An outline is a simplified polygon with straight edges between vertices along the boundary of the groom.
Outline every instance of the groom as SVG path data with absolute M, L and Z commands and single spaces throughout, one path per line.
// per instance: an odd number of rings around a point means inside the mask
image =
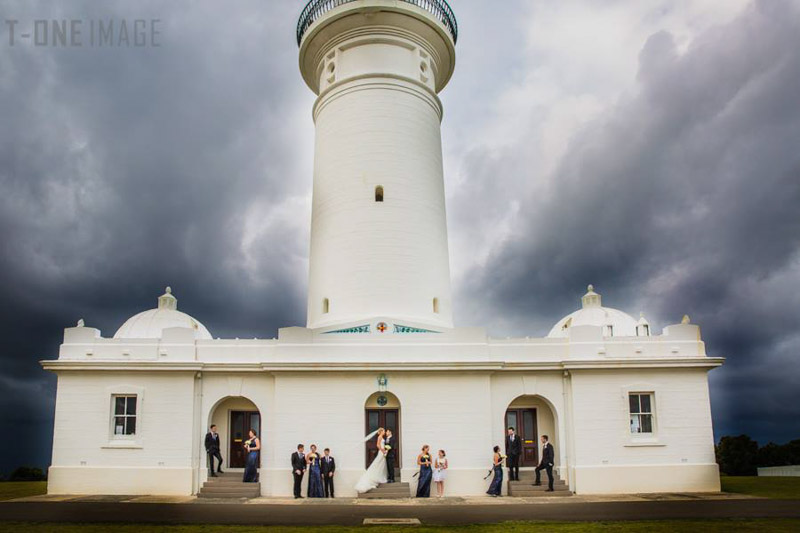
M 395 473 L 394 468 L 396 443 L 391 430 L 387 429 L 384 443 L 384 447 L 387 449 L 387 453 L 385 454 L 388 472 L 387 477 L 387 483 L 395 483 Z

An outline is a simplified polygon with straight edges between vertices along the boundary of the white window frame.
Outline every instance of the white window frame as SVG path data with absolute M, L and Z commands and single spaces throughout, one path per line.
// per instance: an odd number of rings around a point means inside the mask
M 654 406 L 655 400 L 653 391 L 632 391 L 628 393 L 628 406 L 630 426 L 630 432 L 632 436 L 651 436 L 655 434 L 655 413 Z M 637 396 L 637 403 L 640 410 L 635 413 L 630 410 L 630 403 L 633 396 Z M 650 421 L 650 431 L 642 431 L 643 423 L 642 424 L 643 417 L 649 417 Z M 642 411 L 642 397 L 649 397 L 649 411 Z M 634 431 L 634 421 L 635 417 L 638 421 L 638 427 L 639 431 Z
M 112 394 L 112 429 L 114 438 L 124 438 L 135 439 L 137 432 L 138 414 L 139 400 L 138 395 L 128 393 L 124 394 Z M 117 404 L 119 399 L 124 399 L 122 413 L 117 413 Z M 130 405 L 129 399 L 134 399 L 133 406 L 133 413 L 130 413 L 128 409 Z M 133 423 L 133 430 L 129 433 L 127 430 L 132 419 Z M 122 418 L 123 426 L 118 426 L 118 419 Z M 120 427 L 123 432 L 117 432 Z
M 640 381 L 642 382 L 633 382 L 621 387 L 620 402 L 621 414 L 620 419 L 620 430 L 624 447 L 660 447 L 665 445 L 661 440 L 659 430 L 660 411 L 659 400 L 663 395 L 658 384 L 650 382 Z M 652 426 L 652 433 L 632 433 L 631 427 L 630 394 L 650 394 L 650 410 Z
M 135 386 L 125 385 L 120 386 L 114 386 L 106 388 L 106 394 L 109 402 L 108 415 L 108 441 L 101 446 L 103 448 L 130 448 L 139 449 L 143 447 L 142 444 L 144 404 L 144 388 Z M 116 417 L 117 417 L 115 409 L 116 401 L 117 397 L 136 397 L 135 430 L 134 434 L 126 435 L 119 435 L 115 433 Z

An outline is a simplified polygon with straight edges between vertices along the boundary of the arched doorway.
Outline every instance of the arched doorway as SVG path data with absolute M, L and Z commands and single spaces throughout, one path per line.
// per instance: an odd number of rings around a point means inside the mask
M 524 395 L 516 398 L 509 405 L 504 416 L 504 430 L 510 427 L 514 427 L 516 433 L 522 441 L 522 454 L 520 458 L 520 467 L 534 467 L 538 465 L 540 458 L 541 444 L 540 439 L 542 435 L 547 435 L 550 443 L 557 447 L 558 440 L 556 432 L 557 424 L 555 413 L 549 402 L 539 395 Z
M 253 429 L 264 443 L 264 438 L 261 434 L 262 422 L 260 412 L 254 403 L 245 397 L 229 397 L 220 401 L 211 411 L 209 425 L 216 424 L 220 439 L 220 445 L 224 466 L 230 469 L 244 469 L 246 456 L 245 457 L 244 442 L 248 439 L 248 430 Z
M 392 431 L 395 440 L 394 453 L 395 468 L 400 468 L 401 445 L 400 410 L 400 403 L 397 397 L 388 391 L 372 393 L 365 403 L 365 426 L 366 434 L 370 434 L 381 427 Z M 365 443 L 365 467 L 369 466 L 378 452 L 375 439 L 371 439 Z

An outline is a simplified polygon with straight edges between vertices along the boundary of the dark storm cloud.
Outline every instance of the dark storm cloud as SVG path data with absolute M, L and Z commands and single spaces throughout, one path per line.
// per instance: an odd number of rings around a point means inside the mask
M 641 309 L 660 326 L 678 322 L 685 312 L 701 325 L 709 354 L 728 357 L 726 366 L 712 373 L 716 434 L 750 430 L 757 438 L 783 440 L 800 436 L 798 393 L 800 382 L 800 198 L 800 55 L 800 13 L 795 2 L 758 2 L 729 24 L 706 31 L 680 53 L 668 32 L 651 35 L 640 52 L 636 93 L 626 97 L 576 135 L 546 188 L 538 186 L 519 201 L 520 206 L 513 235 L 495 248 L 486 265 L 469 274 L 460 290 L 474 306 L 470 314 L 510 334 L 545 334 L 558 317 L 576 308 L 587 283 L 595 283 L 607 304 L 634 313 Z M 513 155 L 475 153 L 477 176 L 471 176 L 479 188 L 503 175 Z M 524 154 L 524 142 L 511 149 Z M 462 196 L 474 194 L 468 187 Z
M 11 48 L 4 32 L 0 60 L 0 184 L 0 227 L 2 231 L 0 295 L 0 334 L 5 342 L 0 360 L 0 413 L 26 437 L 49 446 L 55 381 L 35 362 L 56 357 L 63 329 L 82 317 L 108 337 L 131 314 L 152 307 L 166 284 L 173 286 L 180 308 L 198 317 L 216 336 L 273 337 L 280 326 L 303 323 L 308 211 L 313 144 L 310 106 L 314 99 L 298 75 L 292 22 L 300 9 L 295 2 L 206 2 L 119 2 L 4 2 L 3 16 L 19 20 L 17 32 L 29 30 L 35 19 L 73 19 L 92 20 L 160 19 L 160 46 L 140 48 L 47 48 L 19 41 Z M 0 472 L 24 461 L 46 463 L 48 452 L 14 444 L 0 455 Z
M 159 48 L 59 49 L 7 44 L 5 32 L 0 37 L 0 303 L 0 422 L 28 445 L 4 441 L 0 456 L 0 472 L 22 463 L 48 464 L 55 380 L 36 361 L 56 357 L 63 330 L 82 317 L 109 337 L 128 316 L 152 306 L 166 284 L 172 285 L 181 309 L 201 319 L 215 336 L 272 337 L 280 326 L 304 324 L 309 202 L 313 157 L 312 95 L 299 77 L 293 29 L 303 1 L 174 2 L 5 2 L 0 18 L 18 18 L 20 27 L 36 19 L 161 19 Z M 643 309 L 654 323 L 665 325 L 688 313 L 701 325 L 711 354 L 729 357 L 725 367 L 712 373 L 716 433 L 748 431 L 760 439 L 798 437 L 796 395 L 800 341 L 799 184 L 800 82 L 798 14 L 787 1 L 758 3 L 729 25 L 705 32 L 679 53 L 667 33 L 658 33 L 642 44 L 637 89 L 578 133 L 552 176 L 522 183 L 514 177 L 534 175 L 526 158 L 528 138 L 506 148 L 476 149 L 461 162 L 466 171 L 457 187 L 450 187 L 451 236 L 456 240 L 501 223 L 514 228 L 507 238 L 487 246 L 487 264 L 465 276 L 455 294 L 459 323 L 487 325 L 492 334 L 542 335 L 558 317 L 574 309 L 587 283 L 595 283 L 609 305 L 633 312 Z M 463 30 L 459 45 L 461 65 L 443 97 L 451 121 L 465 126 L 443 141 L 468 144 L 475 140 L 469 122 L 492 115 L 496 81 L 524 75 L 518 55 L 495 52 L 500 46 L 517 52 L 524 45 L 521 31 L 506 31 L 525 3 L 475 4 L 463 1 L 455 4 Z

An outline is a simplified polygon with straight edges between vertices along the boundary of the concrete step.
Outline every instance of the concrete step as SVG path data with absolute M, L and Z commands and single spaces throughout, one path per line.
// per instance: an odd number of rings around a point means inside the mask
M 367 492 L 368 493 L 359 494 L 358 498 L 373 499 L 384 499 L 407 498 L 411 496 L 409 483 L 396 482 L 394 483 L 388 483 L 379 485 L 378 487 Z
M 204 483 L 207 485 L 228 485 L 243 484 L 243 479 L 241 475 L 236 477 L 224 478 L 210 478 Z
M 228 472 L 213 477 L 209 477 L 198 493 L 198 497 L 203 498 L 225 498 L 234 499 L 259 497 L 261 493 L 260 483 L 244 483 L 242 480 L 243 473 L 239 472 Z
M 410 486 L 400 486 L 399 487 L 385 488 L 381 488 L 373 489 L 368 493 L 383 494 L 406 493 L 410 492 Z
M 541 494 L 552 494 L 561 493 L 562 495 L 570 492 L 568 486 L 564 485 L 554 485 L 554 493 L 547 492 L 547 485 L 538 486 L 528 485 L 515 485 L 513 486 L 509 486 L 508 490 L 509 496 L 537 496 Z
M 508 484 L 510 487 L 523 486 L 532 486 L 535 480 L 527 480 L 525 481 L 509 481 Z M 562 480 L 556 479 L 554 482 L 554 487 L 561 486 L 566 486 L 566 482 Z M 546 478 L 541 480 L 542 487 L 548 485 L 548 481 Z
M 550 497 L 559 497 L 572 496 L 572 492 L 565 490 L 563 491 L 555 490 L 552 492 L 546 492 L 542 491 L 536 492 L 519 492 L 509 493 L 509 497 L 529 498 Z
M 198 494 L 198 498 L 223 499 L 247 499 L 256 498 L 260 496 L 259 492 L 242 493 L 238 492 L 225 492 L 215 493 L 201 492 Z
M 200 496 L 216 497 L 249 497 L 247 498 L 258 497 L 260 494 L 260 488 L 254 488 L 241 489 L 219 490 L 214 490 L 202 489 L 199 493 Z
M 513 485 L 508 487 L 508 494 L 515 494 L 525 492 L 547 492 L 547 485 L 542 485 L 537 487 L 536 485 L 521 485 L 513 486 Z M 569 487 L 565 485 L 553 485 L 553 490 L 569 490 Z
M 244 490 L 250 490 L 255 487 L 259 487 L 261 485 L 258 483 L 243 483 L 233 483 L 215 484 L 217 483 L 207 484 L 209 483 L 204 484 L 201 490 L 219 491 Z

